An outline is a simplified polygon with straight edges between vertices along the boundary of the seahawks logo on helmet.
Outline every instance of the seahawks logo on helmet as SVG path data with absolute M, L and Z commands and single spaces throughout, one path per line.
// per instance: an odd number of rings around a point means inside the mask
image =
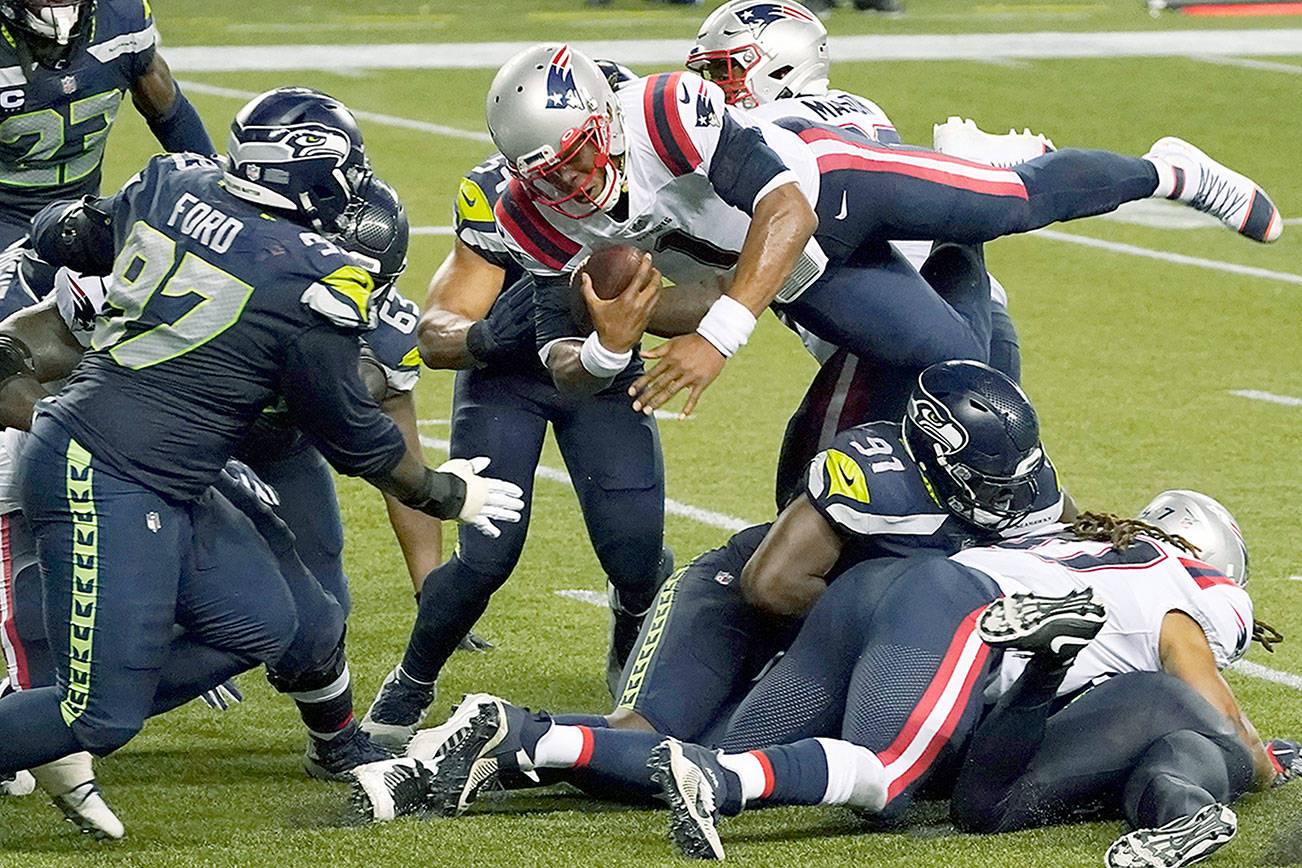
M 271 163 L 292 162 L 328 156 L 337 165 L 343 165 L 348 158 L 352 145 L 351 140 L 343 131 L 320 124 L 307 124 L 290 127 L 279 127 L 249 128 L 248 133 L 254 135 L 258 132 L 265 131 L 266 139 L 231 143 L 230 156 L 235 163 Z
M 568 45 L 561 47 L 552 58 L 549 65 L 547 80 L 547 108 L 581 108 L 586 104 L 575 83 L 573 70 L 570 64 L 570 50 Z
M 955 454 L 967 446 L 969 439 L 968 431 L 956 421 L 945 406 L 925 395 L 915 394 L 909 400 L 908 416 L 920 430 L 936 443 L 938 454 L 947 455 Z

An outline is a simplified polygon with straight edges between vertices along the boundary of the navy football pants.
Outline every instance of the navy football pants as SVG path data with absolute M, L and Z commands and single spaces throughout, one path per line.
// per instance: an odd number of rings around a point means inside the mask
M 888 561 L 870 561 L 854 566 L 835 580 L 813 607 L 786 655 L 762 676 L 735 711 L 720 746 L 730 753 L 817 737 L 838 737 L 873 750 L 889 777 L 887 813 L 899 811 L 938 768 L 951 759 L 978 720 L 983 707 L 982 692 L 999 658 L 977 636 L 974 623 L 982 608 L 1001 594 L 997 586 L 984 574 L 942 557 L 922 557 Z
M 212 490 L 193 503 L 178 504 L 111 474 L 49 417 L 38 417 L 23 455 L 20 484 L 23 507 L 35 535 L 42 572 L 45 618 L 56 674 L 55 686 L 24 691 L 0 702 L 0 729 L 15 736 L 0 746 L 0 771 L 36 766 L 82 748 L 103 755 L 127 743 L 151 713 L 178 624 L 195 643 L 251 661 L 279 664 L 296 640 L 299 608 L 280 571 L 279 561 L 248 517 Z
M 1002 832 L 1063 821 L 1095 806 L 1114 816 L 1119 807 L 1133 827 L 1152 828 L 1194 813 L 1211 802 L 1229 803 L 1252 787 L 1254 772 L 1252 757 L 1229 720 L 1181 679 L 1161 672 L 1133 672 L 1110 677 L 1052 715 L 1053 696 L 1062 675 L 1053 678 L 1030 667 L 976 729 L 952 796 L 951 809 L 955 823 L 965 831 Z
M 417 619 L 402 666 L 407 673 L 421 681 L 433 681 L 447 658 L 485 610 L 492 594 L 506 581 L 518 561 L 528 529 L 533 483 L 547 426 L 550 422 L 576 492 L 594 550 L 610 582 L 619 590 L 625 610 L 638 613 L 649 605 L 657 582 L 663 546 L 664 470 L 655 419 L 633 411 L 623 390 L 613 389 L 588 398 L 565 399 L 550 382 L 534 374 L 485 369 L 458 372 L 454 395 L 450 453 L 453 458 L 491 457 L 488 473 L 521 486 L 525 503 L 520 523 L 500 523 L 501 536 L 494 540 L 465 525 L 459 529 L 458 546 L 453 558 L 430 573 L 423 584 Z

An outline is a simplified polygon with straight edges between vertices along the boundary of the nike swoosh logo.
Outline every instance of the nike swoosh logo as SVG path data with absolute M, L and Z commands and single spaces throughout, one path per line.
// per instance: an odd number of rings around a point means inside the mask
M 846 193 L 844 190 L 841 198 L 840 211 L 835 215 L 834 220 L 844 220 L 848 213 L 847 198 Z
M 844 485 L 848 489 L 853 487 L 855 480 L 842 468 L 838 468 L 838 472 Z
M 720 35 L 727 37 L 749 32 L 749 28 L 742 28 L 740 29 L 727 29 L 720 31 Z
M 474 207 L 478 200 L 466 195 L 463 191 L 462 198 L 468 207 Z

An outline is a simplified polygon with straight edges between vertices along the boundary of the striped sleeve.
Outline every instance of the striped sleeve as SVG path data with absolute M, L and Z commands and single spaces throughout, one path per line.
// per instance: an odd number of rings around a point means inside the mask
M 1219 668 L 1223 668 L 1240 659 L 1246 652 L 1250 643 L 1254 618 L 1253 604 L 1248 594 L 1232 580 L 1211 566 L 1191 557 L 1180 557 L 1179 561 L 1198 590 L 1188 594 L 1181 605 L 1172 605 L 1192 617 L 1202 629 Z
M 512 179 L 507 189 L 498 200 L 494 212 L 502 236 L 521 252 L 525 258 L 522 264 L 532 273 L 545 275 L 562 273 L 583 249 L 581 244 L 569 238 L 549 223 L 539 210 L 538 206 L 527 197 L 519 180 Z
M 649 76 L 643 94 L 643 111 L 652 146 L 662 162 L 675 176 L 692 173 L 704 160 L 701 151 L 688 128 L 708 127 L 712 116 L 717 140 L 720 111 L 704 87 L 705 82 L 683 71 Z

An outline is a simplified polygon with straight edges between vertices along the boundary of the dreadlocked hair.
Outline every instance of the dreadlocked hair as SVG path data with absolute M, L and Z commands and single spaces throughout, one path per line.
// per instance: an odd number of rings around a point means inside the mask
M 1139 519 L 1123 519 L 1113 514 L 1086 511 L 1079 514 L 1068 529 L 1077 539 L 1108 542 L 1113 550 L 1120 551 L 1131 545 L 1138 534 L 1143 534 L 1171 544 L 1193 555 L 1199 554 L 1200 549 L 1179 535 L 1170 533 Z M 1274 653 L 1274 647 L 1286 638 L 1274 627 L 1259 619 L 1254 619 L 1252 639 L 1270 653 Z
M 1120 551 L 1131 545 L 1137 535 L 1141 533 L 1176 546 L 1193 555 L 1199 554 L 1199 548 L 1179 535 L 1169 533 L 1153 525 L 1138 519 L 1122 519 L 1114 514 L 1090 512 L 1086 511 L 1079 514 L 1068 529 L 1079 539 L 1109 542 L 1113 550 Z

